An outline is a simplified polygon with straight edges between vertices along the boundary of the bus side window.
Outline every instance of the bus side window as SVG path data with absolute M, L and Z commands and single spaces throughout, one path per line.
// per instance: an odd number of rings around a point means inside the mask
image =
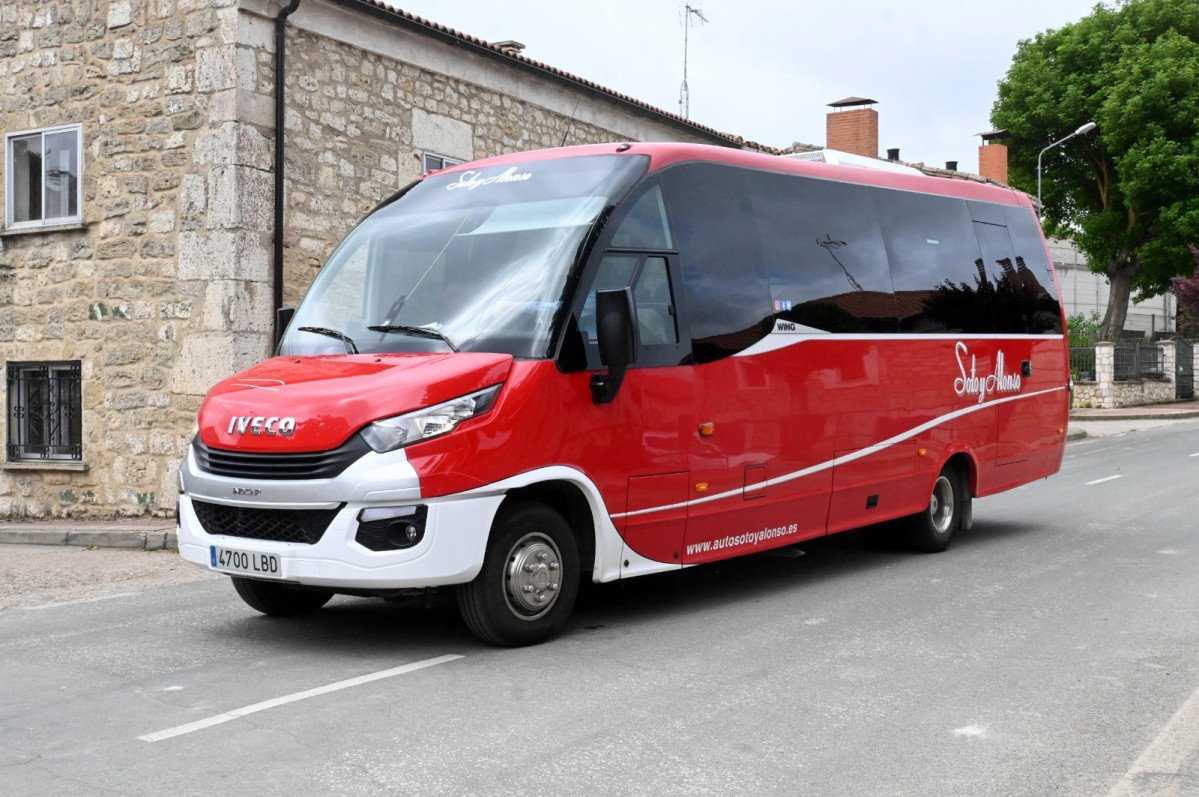
M 966 203 L 959 199 L 897 191 L 875 191 L 872 196 L 884 237 L 899 311 L 901 332 L 986 334 L 995 331 L 994 285 L 990 282 Z
M 1051 267 L 1045 251 L 1044 243 L 1034 217 L 1027 208 L 1009 206 L 1004 209 L 1008 230 L 1015 255 L 1016 266 L 1021 282 L 1034 297 L 1035 308 L 1026 315 L 1027 329 L 1020 330 L 1036 334 L 1062 334 L 1061 310 Z
M 674 248 L 668 224 L 660 187 L 655 185 L 646 191 L 633 205 L 614 234 L 610 246 L 614 248 L 668 250 Z
M 881 230 L 872 210 L 867 187 L 790 175 L 776 175 L 763 172 L 750 175 L 750 188 L 768 274 L 774 318 L 833 333 L 895 333 L 897 328 L 895 299 Z
M 579 319 L 579 328 L 586 344 L 594 344 L 596 340 L 596 320 L 595 315 L 596 301 L 595 294 L 599 291 L 619 289 L 627 287 L 630 283 L 639 258 L 635 255 L 608 254 L 604 256 L 597 270 L 595 280 L 588 294 Z
M 761 244 L 748 188 L 749 170 L 716 164 L 684 163 L 663 170 L 661 178 L 681 265 L 682 288 L 678 288 L 680 301 L 685 302 L 685 316 L 695 363 L 711 362 L 738 353 L 765 337 L 773 327 L 773 311 Z
M 666 259 L 661 257 L 649 257 L 641 268 L 633 294 L 642 345 L 677 344 L 678 338 L 674 308 L 672 300 Z

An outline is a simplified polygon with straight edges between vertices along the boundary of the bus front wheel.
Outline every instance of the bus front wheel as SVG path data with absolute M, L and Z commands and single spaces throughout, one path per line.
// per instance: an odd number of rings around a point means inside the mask
M 502 509 L 495 522 L 480 573 L 472 582 L 458 586 L 457 599 L 460 612 L 467 626 L 479 638 L 492 644 L 513 647 L 537 644 L 547 639 L 560 629 L 570 614 L 578 591 L 580 576 L 578 547 L 570 528 L 561 515 L 543 504 L 525 502 Z
M 945 466 L 934 483 L 928 506 L 925 510 L 908 518 L 907 527 L 908 540 L 912 547 L 923 552 L 940 552 L 948 548 L 955 532 L 968 526 L 971 512 L 971 500 L 968 487 L 961 468 L 951 463 Z

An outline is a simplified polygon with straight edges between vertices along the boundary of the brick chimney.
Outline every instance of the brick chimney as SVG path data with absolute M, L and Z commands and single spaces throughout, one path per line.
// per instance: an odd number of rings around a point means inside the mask
M 868 106 L 875 104 L 875 100 L 857 97 L 851 97 L 828 104 L 834 110 L 827 115 L 826 134 L 826 148 L 874 158 L 878 157 L 878 113 Z
M 1008 148 L 1001 141 L 1011 136 L 1007 130 L 998 130 L 976 134 L 984 140 L 979 149 L 979 175 L 1006 185 L 1008 181 Z

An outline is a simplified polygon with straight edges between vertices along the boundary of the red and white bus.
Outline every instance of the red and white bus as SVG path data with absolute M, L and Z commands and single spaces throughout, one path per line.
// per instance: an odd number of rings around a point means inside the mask
M 1017 191 L 970 182 L 815 163 L 722 148 L 674 144 L 610 144 L 521 153 L 455 166 L 422 179 L 375 209 L 338 247 L 291 319 L 275 357 L 213 387 L 199 413 L 199 431 L 181 468 L 178 545 L 185 559 L 230 575 L 245 602 L 268 615 L 318 610 L 333 594 L 390 597 L 415 588 L 454 586 L 465 623 L 481 638 L 504 646 L 540 642 L 563 626 L 582 578 L 603 582 L 741 556 L 899 517 L 916 548 L 937 552 L 970 523 L 972 501 L 1055 473 L 1063 456 L 1069 397 L 1068 351 L 1054 271 L 1027 196 Z

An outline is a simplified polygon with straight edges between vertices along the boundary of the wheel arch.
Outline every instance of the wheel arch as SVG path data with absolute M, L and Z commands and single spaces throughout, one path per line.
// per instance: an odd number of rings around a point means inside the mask
M 594 569 L 596 546 L 596 535 L 592 507 L 583 490 L 576 484 L 566 480 L 556 479 L 531 484 L 509 490 L 500 506 L 499 512 L 516 503 L 530 501 L 546 505 L 560 514 L 569 526 L 578 546 L 580 564 L 584 572 L 589 573 Z
M 964 448 L 949 451 L 941 465 L 937 470 L 939 474 L 946 466 L 951 465 L 957 468 L 963 473 L 968 493 L 968 497 L 972 498 L 978 496 L 978 463 L 972 451 Z

